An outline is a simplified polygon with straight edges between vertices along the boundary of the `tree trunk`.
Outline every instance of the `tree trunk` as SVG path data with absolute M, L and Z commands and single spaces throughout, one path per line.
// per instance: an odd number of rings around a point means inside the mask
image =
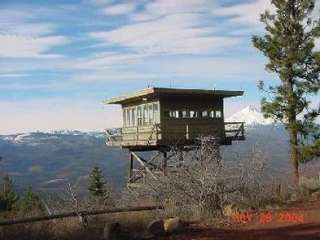
M 289 131 L 289 163 L 291 164 L 292 168 L 292 172 L 293 180 L 296 185 L 298 185 L 299 181 L 299 156 L 298 145 L 297 130 L 293 128 L 290 128 Z
M 287 84 L 288 98 L 288 122 L 289 144 L 289 162 L 292 166 L 292 171 L 293 181 L 295 185 L 298 185 L 299 181 L 299 161 L 298 140 L 297 118 L 297 114 L 296 110 L 297 104 L 296 97 L 294 93 L 294 85 L 293 72 L 291 63 L 290 62 L 286 69 L 290 69 L 289 72 L 289 76 Z

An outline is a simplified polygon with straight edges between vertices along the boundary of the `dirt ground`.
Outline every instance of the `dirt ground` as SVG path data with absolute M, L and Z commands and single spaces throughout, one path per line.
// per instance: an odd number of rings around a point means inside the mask
M 190 226 L 185 232 L 167 237 L 164 239 L 175 240 L 285 240 L 289 239 L 296 240 L 320 240 L 320 201 L 312 201 L 314 202 L 302 203 L 295 203 L 291 204 L 285 209 L 270 212 L 266 212 L 252 215 L 251 218 L 247 218 L 248 221 L 242 221 L 239 224 L 239 218 L 231 217 L 229 223 L 222 227 L 195 225 Z

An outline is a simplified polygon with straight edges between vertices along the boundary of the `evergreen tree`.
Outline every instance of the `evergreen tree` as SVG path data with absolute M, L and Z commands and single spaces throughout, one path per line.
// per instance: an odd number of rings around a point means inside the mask
M 43 207 L 40 200 L 39 196 L 38 196 L 33 192 L 31 187 L 29 187 L 27 191 L 24 194 L 19 203 L 19 209 L 25 213 L 35 210 L 43 210 Z
M 103 201 L 105 204 L 111 197 L 111 195 L 107 188 L 106 182 L 102 171 L 98 166 L 95 166 L 92 170 L 90 175 L 89 178 L 89 185 L 88 189 L 90 194 L 90 197 L 94 199 L 94 200 Z
M 6 210 L 8 211 L 12 209 L 14 205 L 18 200 L 18 196 L 13 187 L 13 183 L 9 175 L 5 175 L 3 179 L 1 192 L 0 193 L 0 210 Z
M 253 43 L 255 47 L 261 51 L 269 60 L 266 65 L 266 69 L 274 73 L 279 77 L 280 81 L 279 85 L 266 87 L 265 89 L 263 81 L 259 83 L 259 88 L 269 94 L 269 98 L 263 98 L 261 102 L 263 114 L 267 117 L 272 117 L 284 123 L 287 129 L 289 137 L 289 146 L 290 152 L 289 160 L 293 167 L 293 174 L 295 182 L 298 183 L 299 177 L 299 164 L 303 159 L 303 149 L 309 149 L 308 144 L 314 144 L 313 147 L 317 147 L 316 142 L 319 138 L 317 126 L 314 121 L 320 115 L 320 107 L 312 109 L 310 103 L 310 96 L 318 94 L 320 86 L 319 74 L 320 70 L 320 52 L 315 50 L 315 41 L 320 35 L 320 20 L 312 18 L 312 14 L 314 9 L 315 0 L 272 0 L 272 4 L 275 8 L 275 13 L 271 13 L 267 11 L 261 15 L 261 20 L 265 25 L 266 33 L 263 37 L 253 36 Z M 309 141 L 312 136 L 314 141 Z

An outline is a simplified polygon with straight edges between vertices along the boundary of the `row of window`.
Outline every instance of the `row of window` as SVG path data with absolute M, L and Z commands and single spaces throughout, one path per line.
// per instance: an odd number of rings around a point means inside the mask
M 168 111 L 165 111 L 165 116 L 171 118 L 213 118 L 211 119 L 217 118 L 221 118 L 222 116 L 222 112 L 219 110 L 205 110 L 201 111 L 189 110 L 173 110 Z
M 149 103 L 147 104 L 143 104 L 138 106 L 123 108 L 123 115 L 124 127 L 128 127 L 143 126 L 152 125 L 159 122 L 159 103 Z M 200 111 L 190 110 L 170 110 L 164 112 L 165 116 L 169 118 L 210 118 L 215 119 L 222 118 L 222 114 L 221 110 L 204 110 Z
M 125 108 L 123 110 L 123 116 L 124 126 L 127 127 L 141 126 L 152 125 L 156 123 L 159 123 L 159 107 L 158 103 L 149 103 L 147 104 L 143 104 L 138 106 Z

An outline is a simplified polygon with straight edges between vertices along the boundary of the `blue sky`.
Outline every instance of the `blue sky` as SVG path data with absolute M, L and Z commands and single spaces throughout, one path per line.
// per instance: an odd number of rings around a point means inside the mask
M 1 119 L 0 134 L 38 130 L 63 129 L 98 130 L 108 127 L 119 126 L 121 114 L 117 106 L 103 106 L 102 100 L 114 96 L 150 86 L 194 88 L 210 88 L 234 90 L 245 90 L 245 96 L 227 101 L 225 109 L 228 115 L 250 104 L 258 105 L 261 97 L 256 87 L 257 80 L 264 80 L 268 83 L 276 82 L 275 77 L 264 71 L 265 58 L 252 46 L 250 41 L 252 34 L 263 34 L 263 27 L 259 22 L 259 14 L 270 7 L 269 0 L 149 0 L 131 1 L 101 0 L 52 0 L 0 0 L 0 107 Z

